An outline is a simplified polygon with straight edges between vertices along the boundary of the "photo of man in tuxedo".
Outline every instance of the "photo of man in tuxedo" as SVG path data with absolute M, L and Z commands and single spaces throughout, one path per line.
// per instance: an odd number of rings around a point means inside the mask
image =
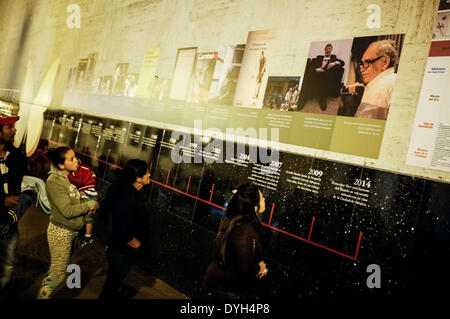
M 334 98 L 340 96 L 341 82 L 344 71 L 345 62 L 334 54 L 332 54 L 333 50 L 333 46 L 331 43 L 327 43 L 324 48 L 324 55 L 318 55 L 314 58 L 310 58 L 307 63 L 305 71 L 305 78 L 303 86 L 301 90 L 302 94 L 299 99 L 298 110 L 302 110 L 307 101 L 311 109 L 311 101 L 316 105 L 318 105 L 317 112 L 326 112 L 330 98 Z

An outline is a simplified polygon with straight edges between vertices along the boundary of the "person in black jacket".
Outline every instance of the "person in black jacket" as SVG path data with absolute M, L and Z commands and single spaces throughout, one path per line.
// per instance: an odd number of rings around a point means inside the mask
M 106 253 L 109 264 L 108 274 L 102 290 L 99 296 L 100 299 L 115 299 L 120 297 L 122 284 L 131 268 L 135 256 L 147 241 L 148 226 L 147 217 L 145 210 L 145 199 L 142 193 L 142 188 L 150 183 L 150 173 L 146 162 L 138 159 L 132 159 L 127 162 L 118 180 L 110 186 L 103 204 L 102 203 L 100 219 L 105 214 L 110 214 L 112 224 L 112 228 L 106 248 Z
M 8 116 L 0 113 L 0 291 L 4 288 L 9 281 L 11 277 L 13 269 L 15 253 L 18 241 L 18 230 L 17 226 L 18 222 L 32 202 L 32 197 L 27 192 L 21 193 L 21 187 L 23 176 L 27 174 L 27 160 L 25 155 L 18 149 L 13 146 L 16 129 L 15 128 L 15 122 L 20 118 L 17 116 Z
M 258 215 L 265 211 L 265 200 L 261 192 L 258 187 L 250 183 L 244 183 L 238 187 L 233 197 L 230 201 L 227 208 L 226 215 L 220 226 L 216 239 L 216 243 L 213 258 L 206 271 L 203 280 L 203 284 L 206 289 L 208 297 L 217 298 L 232 298 L 247 297 L 251 294 L 251 290 L 255 280 L 264 277 L 269 272 L 264 261 L 263 252 L 258 233 L 261 228 L 261 222 Z

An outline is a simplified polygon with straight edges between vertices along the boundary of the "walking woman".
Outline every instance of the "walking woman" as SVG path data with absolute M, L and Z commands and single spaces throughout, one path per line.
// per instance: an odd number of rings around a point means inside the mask
M 216 244 L 213 259 L 207 269 L 203 279 L 203 283 L 208 293 L 208 297 L 217 298 L 232 298 L 249 297 L 255 280 L 260 279 L 269 272 L 263 259 L 263 252 L 258 234 L 261 227 L 261 222 L 258 215 L 265 211 L 265 200 L 261 192 L 258 187 L 250 183 L 245 183 L 240 185 L 228 205 L 225 218 L 220 225 L 216 240 Z
M 39 299 L 48 299 L 56 287 L 64 280 L 71 253 L 73 239 L 77 236 L 78 232 L 86 223 L 92 221 L 92 216 L 100 206 L 96 200 L 85 200 L 81 198 L 77 188 L 69 182 L 68 175 L 77 170 L 79 163 L 74 151 L 67 147 L 59 147 L 46 153 L 52 163 L 46 185 L 47 195 L 51 206 L 50 221 L 47 231 L 47 236 L 50 253 L 50 268 L 46 276 L 43 281 L 37 297 Z
M 123 170 L 119 179 L 109 187 L 105 200 L 102 204 L 102 209 L 100 218 L 104 218 L 105 214 L 109 214 L 111 218 L 112 228 L 111 233 L 107 242 L 106 253 L 108 259 L 109 265 L 107 277 L 103 288 L 99 296 L 100 299 L 113 299 L 120 298 L 122 284 L 131 268 L 134 258 L 142 249 L 142 245 L 147 242 L 148 228 L 148 217 L 145 211 L 145 206 L 146 202 L 142 192 L 142 188 L 150 183 L 150 173 L 146 162 L 138 159 L 132 159 L 127 162 Z

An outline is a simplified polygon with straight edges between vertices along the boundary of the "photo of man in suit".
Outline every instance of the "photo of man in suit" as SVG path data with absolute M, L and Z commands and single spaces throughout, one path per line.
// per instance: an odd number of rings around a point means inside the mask
M 305 68 L 304 79 L 300 93 L 297 110 L 308 113 L 329 114 L 334 114 L 338 113 L 340 92 L 343 85 L 342 81 L 345 73 L 345 61 L 348 61 L 350 54 L 351 40 L 339 40 L 341 41 L 327 42 L 319 42 L 311 44 L 309 56 Z M 337 49 L 337 54 L 332 53 L 335 45 Z
M 331 73 L 344 66 L 345 62 L 337 58 L 335 54 L 331 54 L 333 49 L 332 43 L 329 43 L 324 47 L 325 55 L 319 55 L 313 60 L 312 65 L 316 73 L 315 75 L 317 80 L 319 94 L 319 101 L 321 110 L 325 111 L 327 108 L 327 104 L 326 97 L 330 94 L 330 85 L 334 84 L 329 82 Z

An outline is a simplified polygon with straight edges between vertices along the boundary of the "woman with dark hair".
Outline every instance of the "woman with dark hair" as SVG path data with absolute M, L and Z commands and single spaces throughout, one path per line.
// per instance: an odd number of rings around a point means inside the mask
M 118 180 L 111 185 L 107 192 L 106 198 L 102 204 L 102 209 L 100 218 L 104 218 L 107 213 L 111 218 L 112 226 L 111 233 L 107 242 L 106 250 L 109 266 L 107 277 L 99 298 L 104 299 L 112 299 L 120 297 L 120 293 L 123 282 L 133 263 L 133 258 L 141 246 L 147 241 L 148 224 L 145 209 L 146 202 L 141 190 L 146 185 L 150 184 L 150 175 L 147 162 L 137 159 L 132 159 L 127 162 Z
M 47 236 L 50 253 L 50 267 L 48 272 L 42 283 L 37 298 L 42 299 L 49 299 L 54 289 L 64 280 L 71 253 L 73 239 L 78 235 L 78 231 L 88 222 L 92 222 L 92 217 L 99 205 L 97 201 L 93 200 L 85 200 L 81 198 L 77 188 L 69 182 L 68 175 L 77 170 L 79 163 L 74 151 L 67 147 L 59 147 L 53 150 L 49 150 L 46 154 L 52 163 L 46 185 L 46 191 L 51 206 L 50 221 L 47 231 Z
M 219 298 L 229 298 L 248 297 L 252 287 L 256 278 L 260 279 L 268 273 L 265 262 L 263 260 L 263 252 L 258 233 L 261 228 L 261 222 L 258 215 L 265 211 L 265 200 L 261 192 L 258 187 L 250 183 L 244 183 L 238 187 L 229 203 L 226 211 L 226 215 L 220 226 L 216 239 L 216 243 L 213 258 L 204 275 L 203 282 L 208 292 L 208 297 Z

